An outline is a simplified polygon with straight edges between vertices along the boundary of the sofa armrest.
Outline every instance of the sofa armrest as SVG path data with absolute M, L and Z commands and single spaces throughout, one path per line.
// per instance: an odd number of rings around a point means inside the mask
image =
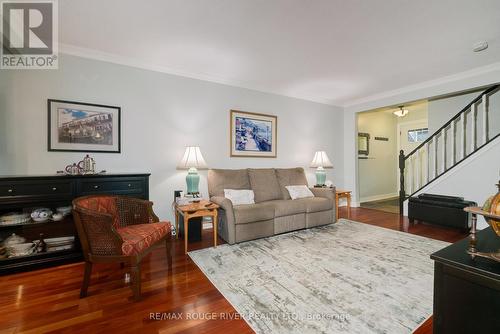
M 223 210 L 233 212 L 233 206 L 231 201 L 227 198 L 220 196 L 214 196 L 210 198 L 210 201 L 220 206 Z
M 331 201 L 335 201 L 335 187 L 329 188 L 319 188 L 311 187 L 310 189 L 314 196 L 319 197 L 327 198 L 333 200 Z
M 220 211 L 224 211 L 219 214 L 219 232 L 223 239 L 230 244 L 234 244 L 236 239 L 235 226 L 235 221 L 233 207 L 232 202 L 228 199 L 224 197 L 220 196 L 214 196 L 210 198 L 210 201 L 220 206 Z

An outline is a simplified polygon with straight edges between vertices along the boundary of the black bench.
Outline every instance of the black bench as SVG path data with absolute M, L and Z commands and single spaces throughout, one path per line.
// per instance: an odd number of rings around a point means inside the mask
M 478 206 L 474 201 L 466 201 L 463 197 L 459 197 L 431 194 L 421 194 L 417 197 L 410 197 L 408 204 L 408 217 L 411 224 L 416 220 L 428 223 L 445 226 L 458 228 L 463 230 L 467 230 L 470 228 L 469 219 L 469 214 L 462 210 L 466 207 L 471 206 Z

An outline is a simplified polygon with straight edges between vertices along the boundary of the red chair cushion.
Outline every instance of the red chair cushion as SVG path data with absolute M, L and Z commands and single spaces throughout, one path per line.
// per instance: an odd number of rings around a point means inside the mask
M 122 250 L 123 254 L 127 256 L 137 255 L 146 249 L 150 247 L 159 240 L 170 233 L 171 233 L 171 222 L 160 222 L 158 223 L 141 224 L 118 228 L 117 231 L 123 239 Z

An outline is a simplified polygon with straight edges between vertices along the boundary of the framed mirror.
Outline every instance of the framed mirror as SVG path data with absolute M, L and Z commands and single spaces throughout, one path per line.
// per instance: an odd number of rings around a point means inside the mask
M 369 145 L 370 135 L 367 133 L 358 133 L 358 154 L 367 155 L 369 155 Z

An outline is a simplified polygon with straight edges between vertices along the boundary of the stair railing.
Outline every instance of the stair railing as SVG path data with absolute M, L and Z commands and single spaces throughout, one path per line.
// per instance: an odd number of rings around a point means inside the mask
M 410 197 L 454 167 L 500 135 L 500 133 L 493 136 L 490 135 L 489 112 L 489 97 L 499 91 L 500 85 L 494 85 L 485 90 L 441 127 L 431 135 L 416 148 L 406 155 L 402 149 L 399 153 L 400 187 L 399 196 L 400 215 L 403 215 L 403 202 Z M 478 147 L 478 104 L 481 105 L 481 141 Z M 460 137 L 457 143 L 456 131 L 460 131 Z M 469 129 L 467 126 L 470 121 Z

